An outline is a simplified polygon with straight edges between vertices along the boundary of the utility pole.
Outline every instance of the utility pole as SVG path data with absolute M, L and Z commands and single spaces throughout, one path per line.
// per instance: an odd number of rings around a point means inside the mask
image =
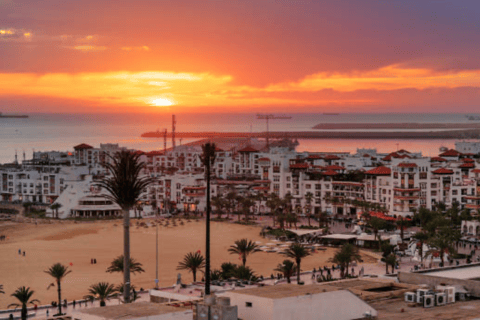
M 176 146 L 175 143 L 175 132 L 176 120 L 176 116 L 174 115 L 172 115 L 172 150 L 174 150 Z
M 164 129 L 164 154 L 166 154 L 167 146 L 167 129 Z
M 158 289 L 159 278 L 158 275 L 158 224 L 156 224 L 156 275 L 155 284 L 155 288 Z

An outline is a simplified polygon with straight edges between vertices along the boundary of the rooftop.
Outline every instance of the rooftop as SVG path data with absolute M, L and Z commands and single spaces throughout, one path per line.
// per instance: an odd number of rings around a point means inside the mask
M 152 316 L 156 315 L 173 313 L 177 312 L 186 311 L 187 309 L 179 307 L 173 307 L 157 303 L 143 302 L 137 302 L 139 303 L 134 303 L 111 306 L 102 307 L 87 309 L 82 310 L 82 313 L 88 314 L 101 317 L 107 319 L 132 319 L 136 318 Z
M 291 284 L 284 284 L 286 285 L 267 286 L 240 290 L 236 290 L 235 293 L 248 295 L 265 298 L 275 299 L 279 299 L 314 294 L 339 290 L 338 288 L 327 285 L 316 285 L 318 284 L 300 286 Z

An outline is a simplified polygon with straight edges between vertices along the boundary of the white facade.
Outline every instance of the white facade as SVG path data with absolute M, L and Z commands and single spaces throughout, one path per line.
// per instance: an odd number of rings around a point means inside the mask
M 231 305 L 238 307 L 238 317 L 245 320 L 271 319 L 280 320 L 314 320 L 318 319 L 327 320 L 339 320 L 362 319 L 368 312 L 372 317 L 377 317 L 377 311 L 352 293 L 346 290 L 332 291 L 280 298 L 273 298 L 255 295 L 251 295 L 242 293 L 243 290 L 225 292 L 224 295 L 231 298 Z M 339 302 L 344 306 L 339 308 Z

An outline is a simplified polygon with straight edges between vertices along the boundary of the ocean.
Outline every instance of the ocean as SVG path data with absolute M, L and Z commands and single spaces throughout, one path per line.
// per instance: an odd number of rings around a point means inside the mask
M 171 114 L 44 114 L 36 113 L 25 119 L 7 118 L 0 118 L 0 163 L 13 162 L 16 151 L 20 161 L 25 153 L 26 159 L 31 159 L 33 151 L 71 151 L 76 144 L 85 143 L 98 147 L 100 143 L 117 143 L 122 146 L 148 151 L 163 148 L 163 139 L 141 138 L 142 133 L 167 128 L 170 133 L 172 126 Z M 290 119 L 269 120 L 269 131 L 311 131 L 313 126 L 320 123 L 404 123 L 408 122 L 421 123 L 471 123 L 464 114 L 355 114 L 351 113 L 335 115 L 317 114 L 292 114 Z M 401 149 L 418 152 L 422 151 L 424 155 L 431 156 L 437 155 L 440 147 L 453 148 L 455 140 L 392 140 L 322 139 L 324 140 L 299 140 L 298 151 L 332 151 L 355 152 L 357 148 L 376 148 L 380 152 L 389 152 Z M 266 130 L 266 121 L 257 119 L 256 114 L 176 114 L 176 132 L 195 131 L 253 132 Z M 183 139 L 182 143 L 187 143 L 194 140 Z M 169 138 L 168 147 L 172 143 Z M 177 146 L 181 142 L 177 140 Z

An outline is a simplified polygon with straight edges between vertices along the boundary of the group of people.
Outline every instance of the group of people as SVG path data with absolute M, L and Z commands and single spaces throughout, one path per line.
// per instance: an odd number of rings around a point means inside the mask
M 22 251 L 20 248 L 18 251 L 19 256 L 20 255 L 22 255 Z M 24 250 L 23 252 L 23 256 L 27 255 L 26 254 Z
M 96 258 L 92 258 L 91 260 L 91 264 L 96 264 L 97 262 Z
M 0 235 L 0 241 L 6 241 L 7 240 L 7 236 L 5 235 Z

